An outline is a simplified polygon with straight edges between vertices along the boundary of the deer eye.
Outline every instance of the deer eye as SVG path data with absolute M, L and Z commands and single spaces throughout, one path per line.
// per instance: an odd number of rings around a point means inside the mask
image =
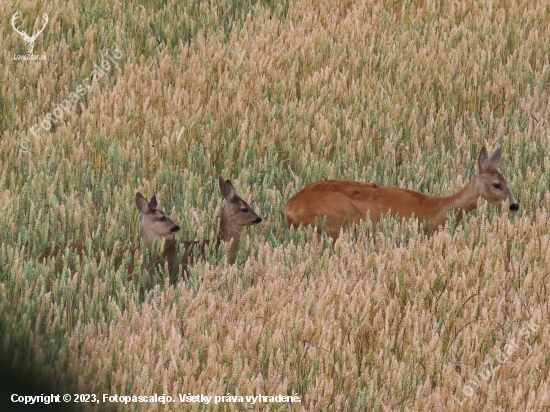
M 241 211 L 245 213 L 248 213 L 248 208 L 241 208 Z
M 166 217 L 164 216 L 159 218 L 158 217 L 158 221 L 164 222 L 165 220 L 166 222 Z
M 497 189 L 501 189 L 501 185 L 497 183 L 496 183 L 492 185 L 494 186 L 493 187 Z

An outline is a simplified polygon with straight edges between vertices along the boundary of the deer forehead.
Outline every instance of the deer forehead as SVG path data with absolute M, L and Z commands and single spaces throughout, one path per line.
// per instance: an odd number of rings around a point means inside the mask
M 237 197 L 236 197 L 229 201 L 226 200 L 225 203 L 227 205 L 240 206 L 246 204 L 241 198 Z
M 504 177 L 499 171 L 494 168 L 491 167 L 484 171 L 482 174 L 483 177 L 493 182 L 495 182 L 506 183 L 506 179 Z
M 241 201 L 241 202 L 239 206 L 241 210 L 250 209 L 252 209 L 250 205 L 246 202 L 245 201 Z

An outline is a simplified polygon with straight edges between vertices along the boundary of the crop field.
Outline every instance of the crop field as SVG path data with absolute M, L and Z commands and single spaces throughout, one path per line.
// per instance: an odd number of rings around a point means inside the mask
M 90 394 L 102 401 L 77 404 L 85 411 L 550 411 L 550 135 L 550 2 L 532 1 L 226 0 L 103 1 L 6 2 L 0 6 L 0 355 L 10 367 L 51 383 L 58 394 Z M 451 196 L 477 174 L 477 156 L 484 145 L 491 154 L 500 144 L 503 152 L 499 168 L 521 207 L 516 213 L 479 200 L 477 209 L 460 219 L 451 214 L 445 227 L 429 236 L 419 233 L 413 220 L 402 223 L 390 216 L 374 228 L 368 220 L 333 241 L 325 235 L 319 241 L 311 228 L 286 229 L 283 212 L 287 200 L 309 183 L 324 179 L 353 180 L 406 188 L 435 196 Z M 228 244 L 190 267 L 188 277 L 170 283 L 165 268 L 150 268 L 146 252 L 136 261 L 142 289 L 126 277 L 132 258 L 126 251 L 139 244 L 141 216 L 134 201 L 137 192 L 157 197 L 160 207 L 180 228 L 175 240 L 215 239 L 224 202 L 217 182 L 220 175 L 232 182 L 237 193 L 264 221 L 243 229 L 235 265 L 227 261 Z M 43 263 L 37 258 L 45 248 L 68 241 L 88 249 L 81 262 L 74 252 Z M 173 401 L 120 403 L 113 396 L 156 396 L 173 396 Z M 100 251 L 100 263 L 91 255 L 92 247 Z

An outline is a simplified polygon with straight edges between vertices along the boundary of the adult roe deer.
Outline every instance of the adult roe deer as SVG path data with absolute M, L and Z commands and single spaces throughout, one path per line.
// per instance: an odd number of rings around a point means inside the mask
M 262 220 L 243 199 L 236 194 L 233 186 L 229 180 L 224 180 L 220 175 L 219 180 L 219 185 L 221 193 L 225 200 L 224 208 L 223 206 L 220 218 L 219 231 L 215 241 L 208 240 L 202 241 L 181 241 L 173 239 L 165 239 L 164 255 L 167 259 L 168 263 L 168 268 L 172 282 L 175 278 L 174 270 L 178 270 L 179 262 L 183 265 L 184 273 L 187 274 L 187 267 L 193 264 L 196 258 L 203 258 L 206 256 L 207 246 L 212 245 L 217 251 L 222 243 L 232 242 L 228 259 L 229 264 L 235 263 L 237 253 L 240 239 L 240 229 L 244 227 L 259 224 Z M 177 248 L 179 243 L 183 243 L 183 255 L 180 261 L 175 261 Z
M 413 215 L 418 218 L 419 223 L 426 222 L 425 232 L 429 233 L 430 227 L 434 229 L 445 224 L 449 212 L 454 208 L 458 210 L 459 217 L 475 209 L 480 197 L 499 208 L 508 199 L 511 211 L 519 210 L 519 205 L 507 186 L 507 181 L 497 169 L 501 156 L 501 145 L 489 159 L 485 146 L 482 148 L 478 157 L 478 174 L 457 193 L 447 197 L 436 197 L 423 194 L 410 190 L 392 187 L 384 187 L 371 183 L 348 181 L 319 181 L 308 185 L 290 199 L 284 208 L 285 220 L 288 227 L 311 226 L 316 227 L 318 234 L 322 231 L 321 224 L 326 216 L 326 233 L 334 239 L 338 237 L 340 228 L 359 222 L 369 211 L 372 224 L 376 225 L 382 216 L 389 212 L 394 216 L 398 214 L 401 219 L 409 219 Z
M 135 199 L 137 208 L 141 211 L 142 215 L 141 226 L 141 235 L 146 248 L 151 247 L 151 237 L 157 241 L 160 242 L 162 238 L 179 231 L 180 227 L 176 224 L 161 210 L 157 209 L 157 204 L 156 195 L 153 195 L 149 202 L 138 192 Z M 87 248 L 82 245 L 74 243 L 68 244 L 57 244 L 53 247 L 48 247 L 39 255 L 38 259 L 39 263 L 45 259 L 57 258 L 58 255 L 64 255 L 69 251 L 74 250 L 80 264 L 82 264 L 83 257 L 87 252 Z M 99 266 L 100 260 L 100 252 L 97 248 L 92 247 L 92 254 Z M 132 254 L 140 247 L 130 249 Z M 57 271 L 61 271 L 61 266 Z M 69 262 L 69 268 L 72 268 Z

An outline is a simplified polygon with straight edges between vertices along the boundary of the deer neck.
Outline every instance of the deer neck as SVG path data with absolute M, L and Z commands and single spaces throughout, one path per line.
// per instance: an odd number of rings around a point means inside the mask
M 146 249 L 150 249 L 152 244 L 152 239 L 156 239 L 154 240 L 161 243 L 161 238 L 152 234 L 147 232 L 143 226 L 142 226 L 141 230 L 141 234 L 143 242 L 144 248 Z
M 240 234 L 238 229 L 231 223 L 224 207 L 221 212 L 219 233 L 217 239 L 217 243 L 219 244 L 222 242 L 231 242 L 232 240 L 228 262 L 232 264 L 235 262 L 239 244 L 240 238 Z
M 463 214 L 468 213 L 476 209 L 478 200 L 481 194 L 477 180 L 473 179 L 466 184 L 460 191 L 451 196 L 442 198 L 443 204 L 440 210 L 445 217 L 453 209 L 458 210 L 458 218 L 462 217 Z

